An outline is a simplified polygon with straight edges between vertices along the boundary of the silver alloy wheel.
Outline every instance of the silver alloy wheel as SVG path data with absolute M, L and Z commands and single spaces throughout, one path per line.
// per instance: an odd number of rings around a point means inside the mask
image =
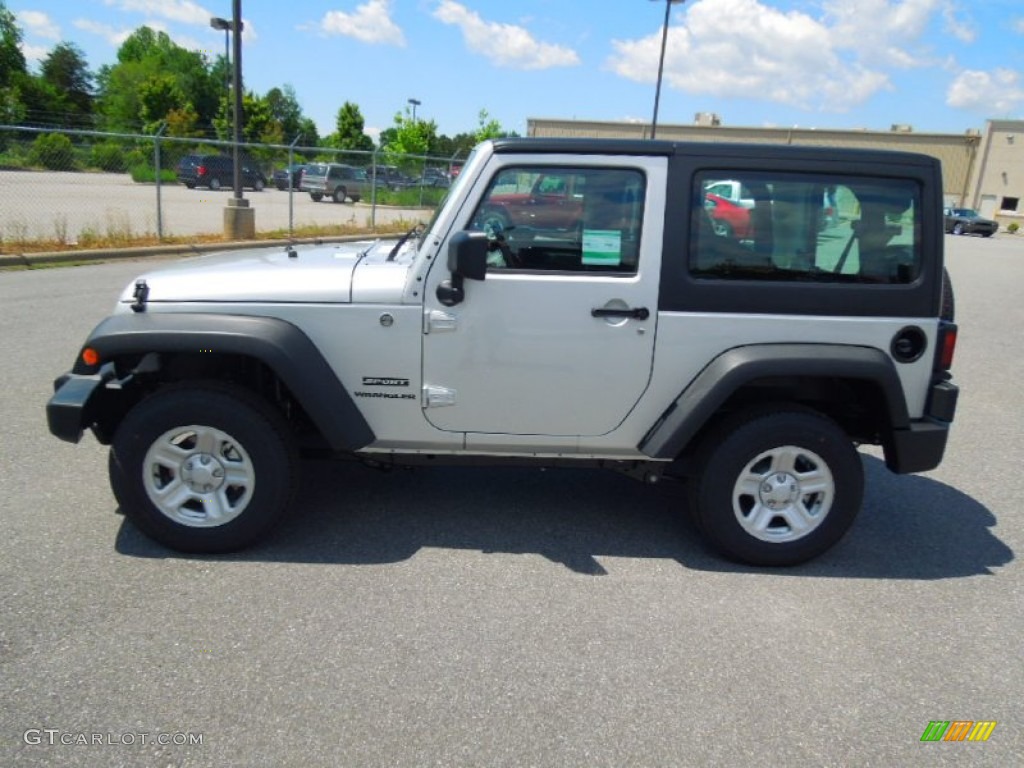
M 243 513 L 253 496 L 255 485 L 255 468 L 247 452 L 230 434 L 207 426 L 190 425 L 175 428 L 166 432 L 153 442 L 146 454 L 142 464 L 143 484 L 149 499 L 160 512 L 175 522 L 190 527 L 207 528 L 225 525 Z
M 799 540 L 815 530 L 825 519 L 835 500 L 835 481 L 827 463 L 814 452 L 800 446 L 786 445 L 763 452 L 748 463 L 735 482 L 732 496 L 734 513 L 738 522 L 745 532 L 762 541 L 773 543 L 784 543 Z

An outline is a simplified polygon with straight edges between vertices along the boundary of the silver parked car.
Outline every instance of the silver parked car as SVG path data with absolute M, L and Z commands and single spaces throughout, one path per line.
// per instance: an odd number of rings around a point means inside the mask
M 370 184 L 364 170 L 353 166 L 334 163 L 314 163 L 306 166 L 301 177 L 300 190 L 308 192 L 313 200 L 317 202 L 328 196 L 336 203 L 342 203 L 348 198 L 357 203 L 370 189 Z
M 945 208 L 944 213 L 944 232 L 958 235 L 973 234 L 979 234 L 985 237 L 991 237 L 998 229 L 998 222 L 983 217 L 972 209 L 960 208 Z

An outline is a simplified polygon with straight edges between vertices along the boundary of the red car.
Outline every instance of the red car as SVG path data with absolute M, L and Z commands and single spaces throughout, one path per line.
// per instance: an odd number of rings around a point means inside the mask
M 705 208 L 712 221 L 716 234 L 741 239 L 750 239 L 753 235 L 753 228 L 751 222 L 750 209 L 735 203 L 715 194 L 707 193 L 705 197 Z
M 547 229 L 571 229 L 581 220 L 583 212 L 583 179 L 575 174 L 556 175 L 538 174 L 528 189 L 516 187 L 510 190 L 503 189 L 488 196 L 485 208 L 491 215 L 500 217 L 504 226 L 526 226 Z

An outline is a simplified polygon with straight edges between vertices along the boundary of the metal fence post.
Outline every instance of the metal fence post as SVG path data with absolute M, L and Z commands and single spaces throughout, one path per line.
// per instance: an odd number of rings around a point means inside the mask
M 161 154 L 160 139 L 167 127 L 167 123 L 162 123 L 154 138 L 155 177 L 156 191 L 156 219 L 157 235 L 158 241 L 163 241 L 162 199 Z
M 376 206 L 378 173 L 377 172 L 377 157 L 379 149 L 375 148 L 372 153 L 371 162 L 372 175 L 371 176 L 371 210 L 370 227 L 372 231 L 376 231 Z
M 298 134 L 288 148 L 288 162 L 286 170 L 288 178 L 289 210 L 289 236 L 294 236 L 294 225 L 293 218 L 294 202 L 293 198 L 294 192 L 294 177 L 293 173 L 294 157 L 294 149 L 303 134 Z

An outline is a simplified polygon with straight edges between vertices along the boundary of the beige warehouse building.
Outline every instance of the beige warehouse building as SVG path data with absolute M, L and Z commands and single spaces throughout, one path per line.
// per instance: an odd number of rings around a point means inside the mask
M 972 129 L 962 134 L 921 133 L 906 125 L 894 125 L 890 131 L 739 127 L 723 126 L 715 115 L 698 112 L 693 125 L 658 124 L 657 139 L 688 141 L 766 143 L 900 150 L 924 153 L 938 158 L 943 163 L 944 193 L 947 204 L 977 209 L 982 215 L 999 220 L 1003 227 L 1012 222 L 1024 223 L 1024 120 L 988 120 L 984 131 Z M 557 137 L 596 137 L 646 139 L 650 137 L 650 124 L 639 123 L 530 118 L 527 127 L 528 136 Z

